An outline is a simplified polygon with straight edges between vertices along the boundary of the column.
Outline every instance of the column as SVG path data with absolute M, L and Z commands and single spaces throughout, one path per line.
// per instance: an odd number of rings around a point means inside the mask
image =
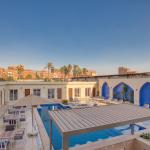
M 139 101 L 140 97 L 139 94 L 140 94 L 138 89 L 135 89 L 134 92 L 134 103 L 135 105 L 139 105 Z
M 109 87 L 110 97 L 109 95 L 110 98 L 108 99 L 113 99 L 113 87 L 111 86 Z

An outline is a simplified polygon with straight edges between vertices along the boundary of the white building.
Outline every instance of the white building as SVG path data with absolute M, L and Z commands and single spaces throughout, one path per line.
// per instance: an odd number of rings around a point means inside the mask
M 9 103 L 10 104 L 21 98 L 31 94 L 37 95 L 46 98 L 53 100 L 56 99 L 63 99 L 86 98 L 93 97 L 97 96 L 102 97 L 105 99 L 115 99 L 115 89 L 118 93 L 116 94 L 122 94 L 122 91 L 119 91 L 119 86 L 124 84 L 125 85 L 132 90 L 133 102 L 134 104 L 143 106 L 142 105 L 146 104 L 150 105 L 150 74 L 148 73 L 142 73 L 144 74 L 126 75 L 117 75 L 101 76 L 89 77 L 91 78 L 86 77 L 82 77 L 69 82 L 55 82 L 33 81 L 24 81 L 4 82 L 0 82 L 0 105 L 8 104 Z M 117 97 L 118 99 L 121 97 Z M 126 93 L 129 94 L 131 93 Z
M 9 104 L 13 103 L 19 99 L 23 97 L 27 96 L 31 94 L 54 100 L 54 99 L 58 99 L 85 98 L 91 97 L 96 95 L 96 82 L 56 82 L 52 83 L 40 81 L 17 81 L 13 82 L 1 82 L 0 85 L 0 105 Z

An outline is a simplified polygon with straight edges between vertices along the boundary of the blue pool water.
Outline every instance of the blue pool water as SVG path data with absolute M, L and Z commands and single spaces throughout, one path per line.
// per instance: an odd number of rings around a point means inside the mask
M 124 126 L 109 129 L 103 130 L 87 133 L 82 134 L 78 135 L 71 136 L 69 139 L 69 147 L 72 147 L 76 145 L 85 144 L 89 142 L 92 142 L 100 140 L 106 139 L 117 136 L 125 134 L 129 134 L 131 131 L 130 126 L 128 125 Z M 46 130 L 48 134 L 49 136 L 50 134 L 50 119 L 48 114 L 48 110 L 61 109 L 65 109 L 69 108 L 68 106 L 64 106 L 60 104 L 44 104 L 46 105 L 41 105 L 41 108 L 38 108 L 38 111 L 44 124 Z M 54 122 L 52 123 L 53 129 L 52 133 L 53 131 L 52 143 L 55 150 L 61 150 L 62 146 L 62 136 L 58 129 L 54 123 Z M 135 131 L 143 130 L 144 128 L 140 126 L 136 125 L 134 127 Z

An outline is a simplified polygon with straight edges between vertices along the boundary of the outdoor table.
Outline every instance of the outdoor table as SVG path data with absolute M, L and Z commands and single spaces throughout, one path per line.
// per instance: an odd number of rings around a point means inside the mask
M 4 117 L 5 123 L 5 124 L 10 125 L 16 125 L 18 128 L 19 120 L 18 116 L 12 115 L 7 115 Z

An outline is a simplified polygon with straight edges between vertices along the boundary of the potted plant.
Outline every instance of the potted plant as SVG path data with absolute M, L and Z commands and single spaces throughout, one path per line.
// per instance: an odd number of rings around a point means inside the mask
M 145 139 L 150 140 L 150 133 L 143 133 L 139 136 Z
M 68 105 L 68 100 L 62 100 L 62 104 L 67 105 Z

